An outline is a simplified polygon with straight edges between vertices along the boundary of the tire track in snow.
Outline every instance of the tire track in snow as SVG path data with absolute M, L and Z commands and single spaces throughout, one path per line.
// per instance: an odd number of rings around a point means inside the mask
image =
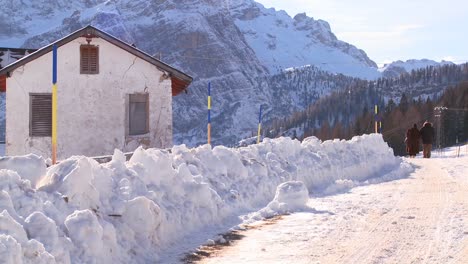
M 396 203 L 393 203 L 393 206 L 391 210 L 385 214 L 374 224 L 372 226 L 367 233 L 366 239 L 364 241 L 360 241 L 360 247 L 356 253 L 344 259 L 339 259 L 343 261 L 342 263 L 360 263 L 363 259 L 367 259 L 372 256 L 376 249 L 382 245 L 388 235 L 386 235 L 375 244 L 376 241 L 372 241 L 375 235 L 384 222 L 388 222 L 388 217 L 393 219 L 400 207 L 403 202 L 403 198 L 401 194 L 401 186 L 399 186 L 397 190 L 398 198 Z M 369 251 L 368 245 L 372 243 L 370 242 L 374 242 L 374 248 Z
M 438 190 L 438 197 L 433 197 L 439 202 L 439 206 L 434 208 L 432 217 L 433 221 L 434 230 L 428 247 L 423 247 L 425 254 L 424 259 L 422 263 L 445 263 L 449 262 L 456 263 L 461 263 L 453 256 L 458 256 L 462 249 L 458 251 L 457 248 L 460 244 L 461 246 L 459 237 L 464 235 L 464 228 L 466 228 L 463 215 L 467 216 L 467 208 L 466 203 L 468 200 L 466 196 L 468 192 L 468 186 L 450 176 L 448 172 L 448 168 L 443 166 L 444 159 L 435 159 L 426 164 L 427 168 L 426 170 L 431 171 Z M 462 162 L 460 159 L 458 162 Z
M 433 239 L 430 240 L 430 244 L 429 245 L 425 251 L 424 250 L 425 254 L 423 261 L 423 263 L 427 263 L 432 251 L 432 249 L 435 243 L 436 242 L 440 241 L 441 232 L 441 228 L 440 221 L 442 214 L 439 213 L 439 206 L 433 208 L 432 211 L 431 219 L 432 219 L 431 223 L 436 223 L 434 235 Z M 434 177 L 435 181 L 434 181 L 437 187 L 437 194 L 433 195 L 434 199 L 436 199 L 440 202 L 442 199 L 442 195 L 443 195 L 441 187 L 441 181 L 440 177 Z M 432 164 L 428 165 L 432 167 L 431 168 L 433 171 L 435 169 L 433 165 Z M 445 211 L 446 207 L 447 206 L 445 206 L 442 211 Z

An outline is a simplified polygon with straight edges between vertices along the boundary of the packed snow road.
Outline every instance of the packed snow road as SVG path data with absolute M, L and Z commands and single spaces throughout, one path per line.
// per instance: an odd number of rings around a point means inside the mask
M 213 252 L 209 258 L 203 260 L 199 263 L 468 263 L 468 157 L 460 158 L 407 159 L 417 169 L 408 178 L 379 184 L 357 187 L 347 193 L 326 197 L 310 199 L 308 204 L 311 208 L 310 212 L 303 212 L 285 216 L 274 224 L 264 225 L 260 224 L 241 233 L 244 238 L 221 250 Z

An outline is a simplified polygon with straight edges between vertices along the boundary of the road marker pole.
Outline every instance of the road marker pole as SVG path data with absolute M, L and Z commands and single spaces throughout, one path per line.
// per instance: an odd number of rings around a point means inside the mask
M 53 50 L 52 75 L 52 164 L 56 164 L 57 160 L 57 46 L 55 43 L 53 46 Z
M 208 116 L 207 133 L 207 141 L 210 146 L 211 144 L 211 82 L 209 82 L 208 85 Z

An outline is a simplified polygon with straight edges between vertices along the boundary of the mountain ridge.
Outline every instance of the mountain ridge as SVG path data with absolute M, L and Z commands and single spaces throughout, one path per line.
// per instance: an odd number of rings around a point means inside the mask
M 455 65 L 453 62 L 443 60 L 439 62 L 433 60 L 425 59 L 410 59 L 405 61 L 399 60 L 393 62 L 385 65 L 378 70 L 382 72 L 382 77 L 391 78 L 396 78 L 403 74 L 407 73 L 411 73 L 411 71 L 428 67 L 433 66 Z

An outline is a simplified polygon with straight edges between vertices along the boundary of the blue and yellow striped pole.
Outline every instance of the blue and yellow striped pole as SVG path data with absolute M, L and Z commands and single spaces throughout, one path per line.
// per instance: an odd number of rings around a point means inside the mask
M 259 118 L 258 131 L 257 140 L 257 144 L 261 143 L 260 142 L 261 130 L 262 114 L 262 105 L 260 105 Z
M 375 133 L 378 133 L 378 107 L 379 106 L 375 105 Z
M 211 144 L 211 84 L 209 81 L 208 86 L 208 119 L 207 132 L 208 144 L 212 145 Z
M 52 81 L 52 135 L 52 164 L 56 164 L 57 150 L 57 46 L 55 43 L 53 46 L 53 50 Z

